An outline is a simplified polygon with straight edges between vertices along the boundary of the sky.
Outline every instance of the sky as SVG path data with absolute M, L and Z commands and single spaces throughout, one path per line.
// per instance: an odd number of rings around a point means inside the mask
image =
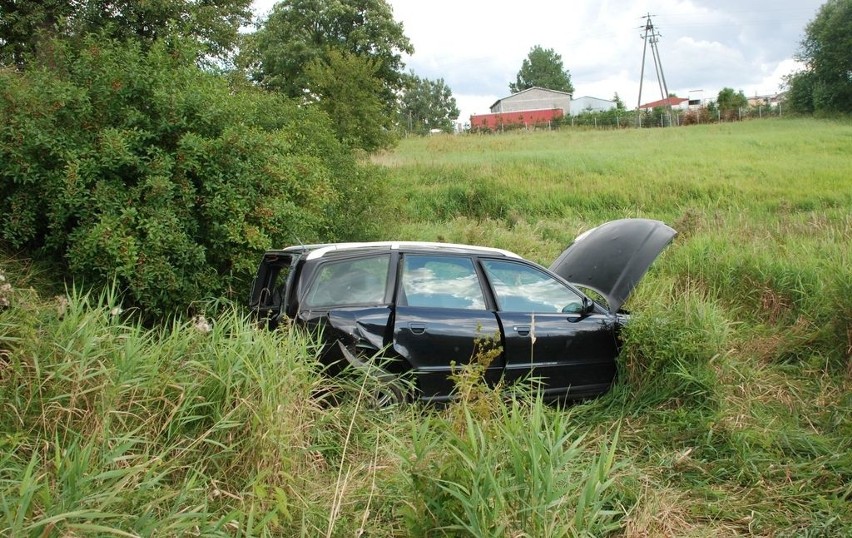
M 649 13 L 659 36 L 657 46 L 669 92 L 682 97 L 713 99 L 725 87 L 743 91 L 747 96 L 776 94 L 784 76 L 802 67 L 793 59 L 807 25 L 825 0 L 588 0 L 584 1 L 526 0 L 387 0 L 415 48 L 414 55 L 404 55 L 406 69 L 421 77 L 444 80 L 451 89 L 461 112 L 459 122 L 468 122 L 471 114 L 488 113 L 491 103 L 510 94 L 509 88 L 531 48 L 538 45 L 559 53 L 575 87 L 574 97 L 591 96 L 610 100 L 616 92 L 629 109 L 638 105 L 643 50 L 644 16 Z M 648 45 L 642 94 L 642 103 L 662 98 Z M 254 10 L 259 17 L 268 12 L 276 0 L 254 0 Z

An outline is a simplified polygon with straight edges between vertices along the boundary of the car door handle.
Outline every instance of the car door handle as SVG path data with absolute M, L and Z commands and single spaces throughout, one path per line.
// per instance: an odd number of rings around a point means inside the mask
M 529 335 L 530 331 L 530 326 L 522 325 L 515 325 L 517 326 L 513 326 L 513 328 L 518 334 L 522 336 L 526 336 Z
M 413 334 L 418 335 L 425 333 L 427 327 L 426 323 L 418 322 L 411 322 L 407 325 Z

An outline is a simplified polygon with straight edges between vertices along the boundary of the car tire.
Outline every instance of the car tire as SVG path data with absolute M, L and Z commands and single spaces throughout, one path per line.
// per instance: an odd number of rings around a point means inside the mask
M 385 370 L 371 361 L 367 362 L 358 357 L 355 351 L 346 346 L 342 342 L 338 341 L 339 348 L 348 363 L 365 377 L 362 385 L 364 392 L 368 397 L 369 407 L 374 408 L 384 408 L 407 403 L 409 391 L 405 383 L 400 377 Z
M 367 381 L 368 386 L 365 388 L 369 397 L 368 401 L 370 407 L 379 409 L 391 407 L 403 404 L 408 401 L 404 387 L 402 383 L 398 378 L 393 380 L 381 379 L 371 376 Z

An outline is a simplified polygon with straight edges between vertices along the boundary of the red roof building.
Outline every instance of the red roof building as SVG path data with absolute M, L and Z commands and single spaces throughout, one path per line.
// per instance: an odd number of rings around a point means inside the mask
M 657 107 L 666 107 L 670 106 L 673 108 L 683 108 L 688 105 L 689 99 L 672 96 L 664 99 L 640 105 L 640 110 L 650 110 Z M 687 102 L 687 105 L 683 104 Z

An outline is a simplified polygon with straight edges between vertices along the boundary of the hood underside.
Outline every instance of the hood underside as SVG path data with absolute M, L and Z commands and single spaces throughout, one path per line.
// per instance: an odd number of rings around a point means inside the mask
M 551 264 L 550 270 L 570 282 L 582 287 L 589 288 L 601 294 L 607 301 L 611 312 L 617 312 L 653 262 L 671 241 L 677 232 L 662 222 L 648 219 L 623 219 L 605 223 L 582 234 Z

